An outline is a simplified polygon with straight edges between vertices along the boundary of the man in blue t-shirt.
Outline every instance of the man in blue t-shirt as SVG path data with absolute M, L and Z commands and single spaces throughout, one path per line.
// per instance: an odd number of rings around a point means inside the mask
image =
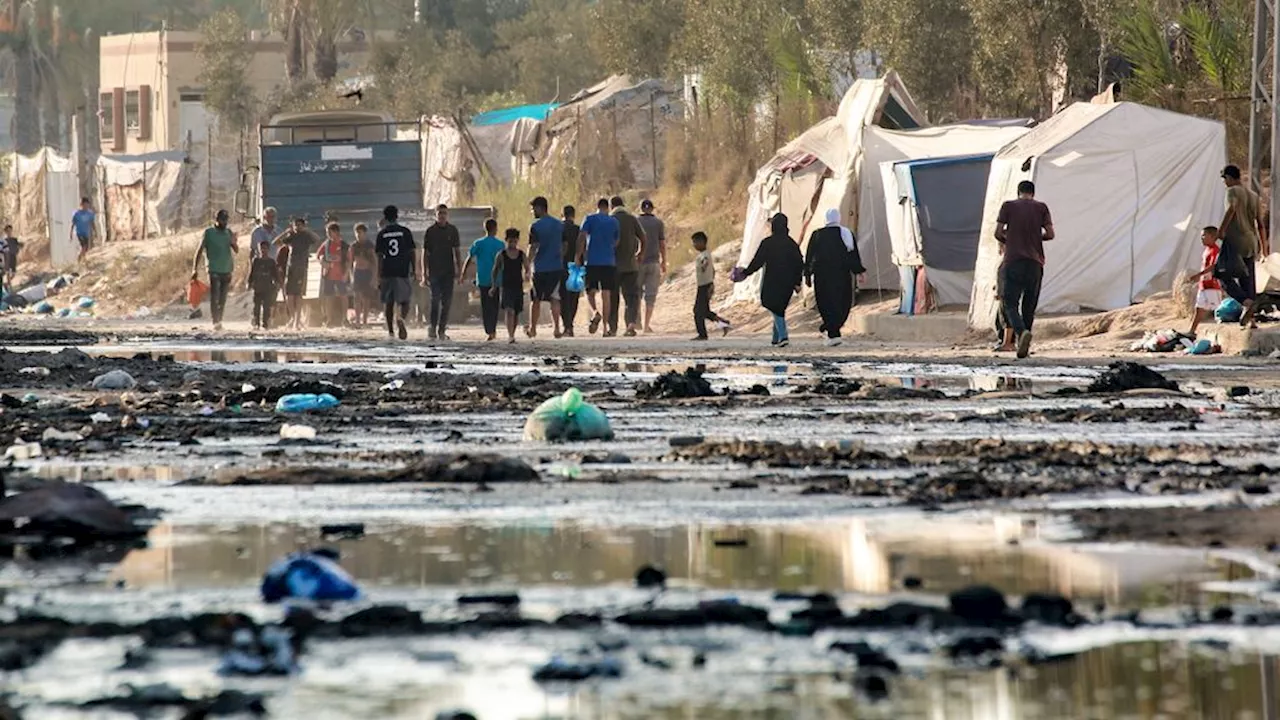
M 96 215 L 93 210 L 89 197 L 82 197 L 80 208 L 72 215 L 72 238 L 78 242 L 80 247 L 79 260 L 82 261 L 91 247 L 94 233 Z
M 586 286 L 589 304 L 593 312 L 588 331 L 594 335 L 604 318 L 610 315 L 617 288 L 617 270 L 616 251 L 620 234 L 619 221 L 610 214 L 609 199 L 601 198 L 597 204 L 598 212 L 587 217 L 583 223 L 580 234 L 578 263 L 586 266 Z M 617 333 L 607 327 L 602 337 L 611 337 Z M 598 290 L 602 298 L 601 305 L 597 309 L 596 296 Z
M 499 309 L 499 298 L 488 291 L 492 286 L 493 270 L 497 257 L 506 247 L 505 242 L 497 237 L 498 224 L 495 218 L 490 218 L 485 221 L 486 236 L 475 241 L 471 244 L 467 258 L 464 264 L 462 274 L 465 276 L 473 261 L 476 268 L 475 286 L 479 289 L 483 324 L 489 342 L 496 338 Z
M 536 337 L 542 302 L 550 303 L 554 327 L 554 337 L 561 338 L 561 304 L 560 290 L 565 272 L 562 250 L 563 244 L 563 222 L 548 214 L 549 204 L 547 198 L 538 196 L 530 204 L 535 220 L 529 230 L 530 246 L 530 255 L 533 261 L 533 287 L 530 320 L 526 332 L 530 338 Z

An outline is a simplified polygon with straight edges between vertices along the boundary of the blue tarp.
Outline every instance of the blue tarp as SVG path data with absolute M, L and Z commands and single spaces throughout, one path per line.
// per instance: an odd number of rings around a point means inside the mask
M 523 118 L 528 118 L 541 121 L 546 119 L 550 112 L 559 106 L 557 103 L 526 105 L 500 109 L 478 114 L 472 119 L 471 124 L 478 127 L 513 122 Z

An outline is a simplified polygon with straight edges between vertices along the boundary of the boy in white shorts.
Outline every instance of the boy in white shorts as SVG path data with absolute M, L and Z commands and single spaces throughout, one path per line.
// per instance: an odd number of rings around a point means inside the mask
M 1189 279 L 1198 281 L 1198 291 L 1196 296 L 1194 313 L 1189 335 L 1195 337 L 1200 323 L 1206 318 L 1212 316 L 1224 299 L 1223 291 L 1220 283 L 1214 274 L 1220 250 L 1218 230 L 1214 225 L 1203 228 L 1202 235 L 1203 253 L 1202 270 Z

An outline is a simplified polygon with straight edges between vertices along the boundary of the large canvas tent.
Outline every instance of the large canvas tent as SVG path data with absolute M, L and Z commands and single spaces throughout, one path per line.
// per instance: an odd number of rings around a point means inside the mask
M 1083 309 L 1107 310 L 1125 307 L 1157 291 L 1168 289 L 1178 271 L 1197 268 L 1201 251 L 1198 239 L 1200 227 L 1220 221 L 1226 192 L 1218 175 L 1225 162 L 1225 130 L 1220 123 L 1126 102 L 1106 105 L 1075 103 L 995 155 L 989 175 L 969 319 L 974 328 L 991 328 L 997 313 L 996 283 L 1001 254 L 993 235 L 1000 204 L 1015 197 L 1018 182 L 1029 179 L 1037 184 L 1037 198 L 1049 204 L 1055 223 L 1056 239 L 1046 244 L 1046 265 L 1039 306 L 1043 312 L 1074 312 Z
M 926 121 L 895 73 L 890 71 L 881 79 L 856 81 L 842 100 L 836 115 L 821 121 L 784 146 L 758 172 L 749 190 L 740 262 L 744 267 L 753 257 L 761 239 L 767 235 L 769 219 L 780 211 L 788 216 L 793 237 L 804 243 L 816 217 L 820 222 L 827 208 L 838 208 L 846 223 L 857 230 L 860 250 L 868 270 L 866 287 L 896 289 L 898 277 L 887 252 L 877 252 L 875 225 L 883 210 L 872 210 L 868 193 L 881 185 L 878 176 L 873 180 L 861 173 L 867 151 L 865 133 L 870 129 L 893 129 L 918 128 Z M 735 289 L 741 299 L 754 295 L 759 285 L 744 282 Z M 887 144 L 872 137 L 871 142 L 877 149 Z
M 768 234 L 768 219 L 778 211 L 788 215 L 792 236 L 802 244 L 823 221 L 826 211 L 835 207 L 856 232 L 860 254 L 867 273 L 860 287 L 893 291 L 900 287 L 899 269 L 894 260 L 882 164 L 888 162 L 950 157 L 980 153 L 993 153 L 1027 133 L 1026 121 L 962 123 L 935 127 L 920 127 L 925 121 L 894 72 L 876 80 L 857 80 L 843 99 L 836 116 L 821 121 L 781 149 L 758 173 L 749 190 L 740 264 L 749 264 L 761 239 Z M 744 282 L 736 291 L 740 300 L 752 296 L 758 287 Z

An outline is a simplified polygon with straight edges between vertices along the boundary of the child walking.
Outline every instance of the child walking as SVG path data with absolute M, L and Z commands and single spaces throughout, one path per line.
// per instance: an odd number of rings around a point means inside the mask
M 491 293 L 496 296 L 500 293 L 500 308 L 506 311 L 506 322 L 510 344 L 516 344 L 516 331 L 524 305 L 524 282 L 530 279 L 530 271 L 528 259 L 524 251 L 519 248 L 520 230 L 509 227 L 505 232 L 506 249 L 498 256 L 498 260 L 494 265 Z
M 251 267 L 248 283 L 253 292 L 253 330 L 265 330 L 270 328 L 270 317 L 277 296 L 281 272 L 276 260 L 270 257 L 270 241 L 264 240 L 259 243 L 258 251 Z
M 1192 323 L 1188 334 L 1195 338 L 1199 325 L 1217 309 L 1224 299 L 1222 285 L 1215 275 L 1215 269 L 1218 264 L 1220 251 L 1217 227 L 1209 226 L 1202 230 L 1202 243 L 1204 247 L 1202 259 L 1202 270 L 1189 279 L 1199 281 Z
M 730 322 L 719 316 L 711 310 L 710 304 L 714 291 L 714 264 L 708 249 L 708 238 L 704 232 L 699 231 L 692 234 L 692 243 L 698 254 L 695 260 L 695 276 L 697 284 L 696 296 L 693 311 L 695 326 L 697 334 L 693 341 L 708 341 L 706 322 L 711 320 L 717 323 L 723 335 L 727 335 L 731 328 Z

